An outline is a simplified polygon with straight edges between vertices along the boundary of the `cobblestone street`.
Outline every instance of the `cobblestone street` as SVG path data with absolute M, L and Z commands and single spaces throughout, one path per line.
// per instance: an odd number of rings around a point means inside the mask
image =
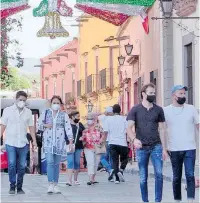
M 46 192 L 47 190 L 47 181 L 46 176 L 34 175 L 25 175 L 24 187 L 25 195 L 9 195 L 8 192 L 9 187 L 8 178 L 8 174 L 1 174 L 1 201 L 4 202 L 133 202 L 141 202 L 140 190 L 139 185 L 139 177 L 136 175 L 125 174 L 126 182 L 118 185 L 111 183 L 107 181 L 107 177 L 106 172 L 98 173 L 97 179 L 100 183 L 94 186 L 86 186 L 87 178 L 87 174 L 83 172 L 80 175 L 79 179 L 81 182 L 81 186 L 76 186 L 68 187 L 65 185 L 67 176 L 65 175 L 61 175 L 59 184 L 62 194 L 58 195 L 54 194 L 49 196 Z M 164 181 L 163 202 L 173 202 L 171 181 Z M 149 201 L 154 203 L 154 179 L 149 177 Z M 197 190 L 196 198 L 195 202 L 199 202 L 199 191 Z M 183 201 L 186 202 L 186 193 L 183 189 Z

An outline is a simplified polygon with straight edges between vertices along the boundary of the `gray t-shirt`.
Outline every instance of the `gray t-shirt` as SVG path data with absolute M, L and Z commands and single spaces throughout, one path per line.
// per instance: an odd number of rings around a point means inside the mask
M 184 104 L 184 106 L 182 107 L 175 107 L 172 105 L 170 105 L 164 108 L 165 117 L 166 121 L 168 136 L 168 140 L 167 144 L 168 146 L 168 150 L 173 151 L 179 151 L 196 149 L 195 131 L 196 129 L 195 124 L 199 124 L 199 117 L 198 113 L 196 109 L 193 105 Z

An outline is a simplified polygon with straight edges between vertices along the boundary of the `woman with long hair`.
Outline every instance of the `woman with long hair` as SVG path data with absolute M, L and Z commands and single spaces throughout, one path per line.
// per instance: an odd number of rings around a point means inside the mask
M 54 192 L 58 194 L 61 193 L 58 187 L 59 173 L 59 168 L 61 160 L 61 155 L 66 155 L 66 151 L 65 147 L 66 143 L 66 137 L 67 137 L 71 145 L 73 141 L 73 136 L 69 118 L 67 114 L 65 112 L 61 111 L 61 105 L 63 104 L 62 99 L 58 96 L 53 96 L 50 102 L 51 102 L 51 107 L 46 110 L 42 113 L 38 121 L 38 126 L 39 130 L 43 131 L 43 150 L 44 150 L 47 162 L 47 175 L 49 184 L 48 191 L 49 194 Z
M 83 150 L 83 144 L 81 140 L 80 140 L 82 136 L 83 130 L 85 129 L 83 125 L 80 121 L 80 113 L 77 111 L 72 111 L 70 115 L 69 115 L 71 122 L 71 127 L 72 129 L 74 142 L 73 142 L 75 146 L 75 151 L 67 154 L 67 164 L 69 179 L 67 184 L 65 185 L 72 186 L 72 181 L 73 171 L 74 173 L 74 183 L 75 185 L 79 185 L 80 184 L 78 180 L 78 174 L 80 170 L 80 162 L 81 154 Z

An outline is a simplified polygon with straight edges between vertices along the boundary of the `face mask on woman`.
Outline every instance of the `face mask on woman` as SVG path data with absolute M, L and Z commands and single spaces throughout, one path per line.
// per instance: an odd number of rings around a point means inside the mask
M 51 106 L 53 110 L 57 111 L 60 110 L 60 105 L 58 104 L 52 104 L 52 106 Z
M 87 120 L 87 124 L 90 125 L 94 124 L 94 121 L 92 120 Z

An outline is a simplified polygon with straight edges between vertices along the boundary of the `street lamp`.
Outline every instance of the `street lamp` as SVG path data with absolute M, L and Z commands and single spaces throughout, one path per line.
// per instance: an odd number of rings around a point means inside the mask
M 94 105 L 92 104 L 90 100 L 88 102 L 87 108 L 88 106 L 88 113 L 91 113 L 93 109 Z
M 164 17 L 168 17 L 168 18 L 172 16 L 173 12 L 173 1 L 171 0 L 160 0 L 161 7 L 162 11 Z
M 123 66 L 125 61 L 125 57 L 121 55 L 122 56 L 118 57 L 118 61 L 120 66 Z
M 133 49 L 133 45 L 130 45 L 129 43 L 123 47 L 125 47 L 126 54 L 129 56 L 131 55 Z

